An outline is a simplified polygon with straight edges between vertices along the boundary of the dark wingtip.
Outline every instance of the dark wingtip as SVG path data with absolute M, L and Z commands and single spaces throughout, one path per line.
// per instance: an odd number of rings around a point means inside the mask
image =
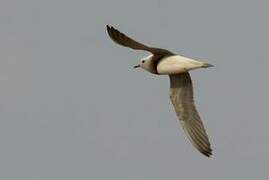
M 205 151 L 201 152 L 202 154 L 210 158 L 212 157 L 212 149 L 207 150 L 209 151 Z
M 111 39 L 114 41 L 113 33 L 114 29 L 113 26 L 107 25 L 106 26 L 107 32 Z
M 110 30 L 110 25 L 106 25 L 107 32 L 111 31 Z
M 118 32 L 117 31 L 114 27 L 110 25 L 106 25 L 106 28 L 109 35 L 112 39 L 114 42 L 115 40 L 114 41 L 115 36 L 115 33 L 120 33 Z

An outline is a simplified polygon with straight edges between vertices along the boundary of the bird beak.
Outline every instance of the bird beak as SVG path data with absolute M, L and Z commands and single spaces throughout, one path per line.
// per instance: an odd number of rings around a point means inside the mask
M 136 68 L 140 67 L 140 64 L 133 66 L 133 68 Z

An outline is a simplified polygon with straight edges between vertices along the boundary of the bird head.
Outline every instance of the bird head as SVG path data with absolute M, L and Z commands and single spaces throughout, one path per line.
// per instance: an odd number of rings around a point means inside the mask
M 153 61 L 153 55 L 150 55 L 141 59 L 139 64 L 134 66 L 134 68 L 136 68 L 140 67 L 145 70 L 147 71 L 155 74 L 156 70 L 154 70 Z

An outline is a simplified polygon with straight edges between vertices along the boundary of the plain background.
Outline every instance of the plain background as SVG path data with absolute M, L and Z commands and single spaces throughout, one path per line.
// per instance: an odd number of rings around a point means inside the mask
M 269 3 L 265 0 L 232 0 L 220 1 L 206 0 L 202 1 L 186 0 L 163 1 L 125 0 L 112 1 L 96 0 L 48 0 L 44 1 L 34 0 L 1 0 L 0 6 L 0 179 L 7 180 L 21 179 L 26 180 L 84 180 L 88 179 L 97 180 L 111 179 L 120 180 L 205 179 L 211 180 L 244 179 L 268 179 L 269 156 L 268 125 L 268 87 Z M 168 97 L 169 83 L 167 76 L 155 76 L 141 70 L 131 68 L 147 53 L 134 51 L 114 44 L 109 38 L 105 30 L 106 23 L 113 25 L 130 36 L 148 44 L 169 49 L 182 55 L 215 64 L 215 68 L 196 70 L 191 73 L 195 89 L 195 98 L 197 107 L 203 119 L 213 147 L 213 157 L 208 159 L 196 151 L 188 141 L 182 131 Z

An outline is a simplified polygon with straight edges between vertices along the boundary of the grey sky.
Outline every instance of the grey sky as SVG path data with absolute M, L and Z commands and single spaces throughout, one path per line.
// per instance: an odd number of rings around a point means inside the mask
M 249 0 L 205 1 L 182 0 L 178 1 L 147 1 L 141 0 L 129 1 L 79 0 L 75 1 L 53 0 L 42 1 L 30 0 L 1 0 L 0 5 L 0 132 L 0 179 L 10 180 L 19 179 L 31 180 L 116 179 L 128 180 L 197 179 L 267 179 L 269 166 L 268 117 L 268 87 L 269 4 L 266 0 L 247 1 Z M 198 70 L 191 73 L 195 89 L 195 96 L 197 107 L 208 130 L 213 150 L 213 158 L 206 158 L 196 151 L 187 140 L 182 131 L 168 97 L 169 82 L 166 76 L 157 76 L 131 68 L 139 59 L 147 54 L 118 46 L 109 39 L 105 31 L 105 24 L 113 25 L 130 36 L 149 44 L 169 49 L 182 55 L 206 61 L 215 65 L 215 68 Z

